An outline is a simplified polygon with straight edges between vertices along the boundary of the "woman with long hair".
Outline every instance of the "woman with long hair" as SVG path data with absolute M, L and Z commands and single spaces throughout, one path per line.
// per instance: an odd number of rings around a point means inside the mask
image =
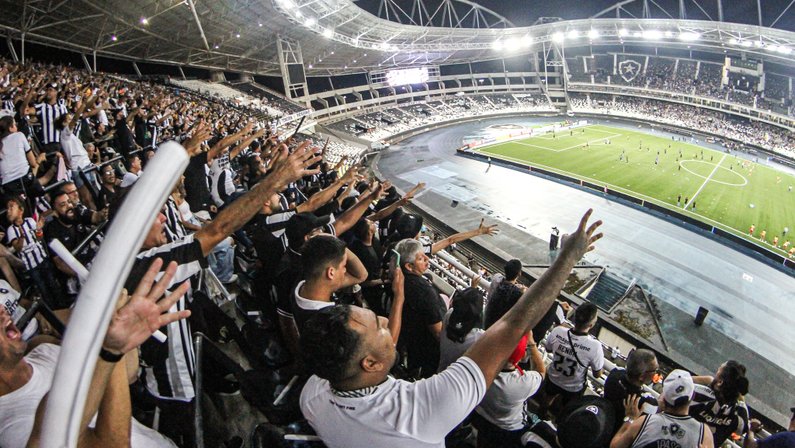
M 456 292 L 451 300 L 451 306 L 443 318 L 443 327 L 440 336 L 440 359 L 438 372 L 442 371 L 459 358 L 484 333 L 483 327 L 483 296 L 477 287 L 470 287 Z
M 55 174 L 55 167 L 51 167 L 46 174 L 37 179 L 35 175 L 39 172 L 40 163 L 44 161 L 44 154 L 36 156 L 24 134 L 18 130 L 15 119 L 10 116 L 2 116 L 0 120 L 0 178 L 5 194 L 9 195 L 24 194 L 28 197 L 39 196 L 45 194 L 41 186 L 47 184 Z
M 729 360 L 720 366 L 715 376 L 697 376 L 692 378 L 696 384 L 694 398 L 689 412 L 691 416 L 704 423 L 713 431 L 715 448 L 721 446 L 732 434 L 743 435 L 748 432 L 749 414 L 744 398 L 749 391 L 749 382 L 746 376 L 746 367 L 735 360 Z

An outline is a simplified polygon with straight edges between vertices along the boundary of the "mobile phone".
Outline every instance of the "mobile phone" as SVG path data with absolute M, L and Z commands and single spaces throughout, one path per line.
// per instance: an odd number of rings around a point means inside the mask
M 390 276 L 393 276 L 396 269 L 400 268 L 400 253 L 393 249 L 391 249 L 391 254 L 392 252 L 391 258 L 389 264 L 389 268 Z

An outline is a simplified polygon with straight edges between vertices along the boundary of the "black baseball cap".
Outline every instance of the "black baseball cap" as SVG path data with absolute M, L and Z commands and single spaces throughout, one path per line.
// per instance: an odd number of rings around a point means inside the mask
M 317 216 L 309 211 L 304 213 L 298 213 L 292 216 L 288 221 L 285 232 L 290 246 L 297 245 L 292 249 L 297 250 L 303 245 L 303 239 L 315 229 L 326 225 L 332 220 L 330 215 Z

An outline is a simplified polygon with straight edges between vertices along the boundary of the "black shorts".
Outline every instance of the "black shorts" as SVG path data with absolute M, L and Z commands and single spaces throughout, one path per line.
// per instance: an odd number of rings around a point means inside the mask
M 29 198 L 43 196 L 46 192 L 30 170 L 26 175 L 22 177 L 2 185 L 3 192 L 6 197 L 24 195 Z

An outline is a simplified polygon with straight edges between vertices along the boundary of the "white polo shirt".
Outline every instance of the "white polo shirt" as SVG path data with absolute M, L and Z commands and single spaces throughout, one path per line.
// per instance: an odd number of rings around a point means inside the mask
M 509 372 L 500 372 L 487 392 L 485 397 L 476 410 L 484 419 L 501 428 L 509 431 L 518 430 L 524 428 L 524 402 L 538 390 L 543 379 L 539 372 L 533 371 L 526 371 L 522 374 L 517 369 Z
M 408 448 L 444 448 L 444 437 L 475 408 L 484 396 L 486 391 L 485 379 L 479 367 L 469 357 L 462 357 L 443 372 L 426 379 L 412 383 L 390 377 L 370 394 L 362 397 L 344 398 L 333 393 L 328 381 L 313 375 L 305 385 L 300 398 L 300 406 L 304 416 L 329 448 L 387 448 L 391 447 Z

